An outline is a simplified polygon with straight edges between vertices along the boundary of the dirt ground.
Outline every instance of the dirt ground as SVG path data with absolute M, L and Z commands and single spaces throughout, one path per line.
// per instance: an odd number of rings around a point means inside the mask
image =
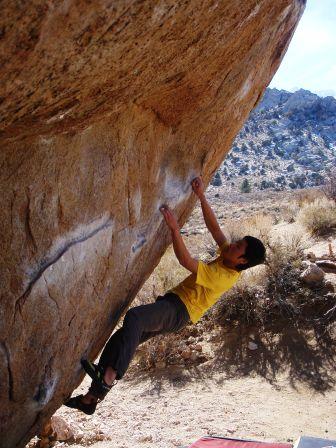
M 135 365 L 99 406 L 94 417 L 63 407 L 55 414 L 64 419 L 75 434 L 75 440 L 68 444 L 59 442 L 55 446 L 69 446 L 76 448 L 90 445 L 95 448 L 128 448 L 132 447 L 155 448 L 186 447 L 203 435 L 218 435 L 267 441 L 291 442 L 303 435 L 336 439 L 336 362 L 336 329 L 318 338 L 312 330 L 305 331 L 290 324 L 278 323 L 276 327 L 261 330 L 256 327 L 215 329 L 201 340 L 204 352 L 212 352 L 209 360 L 201 364 L 188 367 L 182 365 L 139 373 Z M 85 393 L 90 382 L 86 379 L 76 393 Z M 249 346 L 252 337 L 257 346 L 252 350 Z
M 335 412 L 336 392 L 333 386 L 324 391 L 319 391 L 301 381 L 292 382 L 288 371 L 281 373 L 271 381 L 267 380 L 260 375 L 252 374 L 229 379 L 225 373 L 208 374 L 211 368 L 207 363 L 191 370 L 175 369 L 165 372 L 157 372 L 155 376 L 147 376 L 120 381 L 108 398 L 101 403 L 94 416 L 86 416 L 63 407 L 55 414 L 61 416 L 72 426 L 82 431 L 84 435 L 81 444 L 72 444 L 72 448 L 90 445 L 95 448 L 112 448 L 147 447 L 165 448 L 187 446 L 202 436 L 218 434 L 231 437 L 257 439 L 255 440 L 291 441 L 303 434 L 336 439 L 336 416 Z M 329 381 L 335 385 L 336 373 L 330 372 Z M 89 382 L 85 382 L 77 392 L 85 391 Z M 254 352 L 249 355 L 253 358 L 258 355 Z M 66 446 L 60 443 L 56 446 Z

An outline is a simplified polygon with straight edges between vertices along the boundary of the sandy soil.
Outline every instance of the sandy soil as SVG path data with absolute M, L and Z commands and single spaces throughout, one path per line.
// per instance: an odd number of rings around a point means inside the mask
M 202 365 L 189 371 L 176 369 L 159 373 L 155 376 L 145 376 L 140 379 L 132 379 L 120 381 L 108 398 L 101 403 L 94 416 L 87 417 L 78 412 L 73 412 L 63 407 L 57 413 L 75 428 L 80 428 L 85 434 L 81 444 L 71 444 L 73 448 L 89 444 L 96 448 L 111 447 L 115 448 L 146 447 L 164 448 L 187 446 L 203 435 L 219 434 L 240 438 L 253 438 L 259 440 L 290 441 L 303 434 L 336 439 L 336 416 L 335 411 L 336 391 L 332 389 L 321 393 L 301 383 L 290 385 L 288 374 L 284 373 L 278 376 L 273 384 L 257 375 L 227 379 L 225 374 L 208 375 L 209 365 Z M 77 392 L 85 391 L 88 383 L 86 382 Z M 106 439 L 99 443 L 97 439 Z

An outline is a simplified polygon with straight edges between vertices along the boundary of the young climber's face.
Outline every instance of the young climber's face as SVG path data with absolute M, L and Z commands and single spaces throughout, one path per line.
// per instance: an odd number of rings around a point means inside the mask
M 242 239 L 232 243 L 231 243 L 223 253 L 223 263 L 231 267 L 234 267 L 240 264 L 243 264 L 247 262 L 247 260 L 245 257 L 245 252 L 247 247 L 247 243 L 246 240 Z

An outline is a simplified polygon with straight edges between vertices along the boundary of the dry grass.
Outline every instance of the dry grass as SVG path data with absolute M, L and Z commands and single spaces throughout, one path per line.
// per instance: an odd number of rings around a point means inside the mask
M 290 223 L 294 223 L 296 219 L 297 215 L 300 210 L 300 208 L 299 204 L 295 201 L 291 201 L 282 207 L 281 212 L 282 221 L 285 222 Z
M 324 197 L 324 194 L 322 190 L 316 188 L 314 189 L 309 189 L 299 190 L 294 193 L 294 201 L 297 205 L 299 209 L 303 207 L 305 205 L 314 202 L 316 199 Z
M 308 203 L 304 203 L 297 216 L 297 221 L 301 223 L 312 235 L 325 235 L 329 233 L 336 228 L 336 204 L 334 200 L 323 197 L 315 199 L 313 202 Z
M 282 204 L 281 209 L 281 217 L 284 222 L 292 223 L 297 220 L 297 216 L 300 211 L 302 207 L 315 201 L 316 199 L 325 197 L 323 191 L 319 189 L 309 189 L 305 190 L 299 190 L 294 192 L 291 198 L 287 198 L 285 205 Z
M 240 239 L 246 235 L 250 235 L 256 237 L 260 239 L 265 243 L 269 240 L 269 236 L 274 222 L 274 217 L 262 213 L 258 213 L 250 217 L 244 219 L 232 220 L 225 223 L 225 231 L 230 241 L 236 241 Z

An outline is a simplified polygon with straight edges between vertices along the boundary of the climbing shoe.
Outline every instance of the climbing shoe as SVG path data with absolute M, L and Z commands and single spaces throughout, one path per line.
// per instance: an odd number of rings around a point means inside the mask
M 90 415 L 94 414 L 95 410 L 96 410 L 97 402 L 95 402 L 88 404 L 82 402 L 83 395 L 79 395 L 74 397 L 73 397 L 64 402 L 64 405 L 70 408 L 76 409 L 81 411 L 88 415 Z
M 104 374 L 103 369 L 99 366 L 86 359 L 81 359 L 81 364 L 86 373 L 96 382 L 99 383 L 104 382 Z
M 104 372 L 102 368 L 88 360 L 81 360 L 81 364 L 86 373 L 93 379 L 92 383 L 90 387 L 89 392 L 100 400 L 103 400 L 107 394 L 116 383 L 116 380 L 112 385 L 108 385 L 104 380 Z

